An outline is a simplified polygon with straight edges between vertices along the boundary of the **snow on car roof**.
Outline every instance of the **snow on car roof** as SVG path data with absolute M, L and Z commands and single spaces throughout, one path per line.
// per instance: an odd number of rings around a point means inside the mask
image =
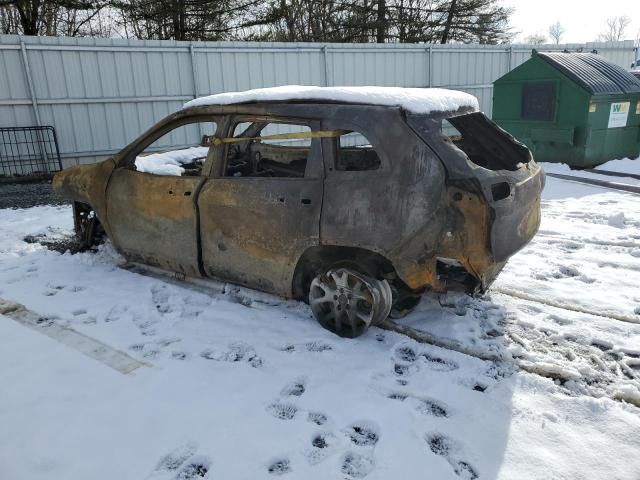
M 195 99 L 185 103 L 183 108 L 212 105 L 226 105 L 253 102 L 286 101 L 298 100 L 305 101 L 312 100 L 400 107 L 415 114 L 428 114 L 434 112 L 453 112 L 463 109 L 478 111 L 479 107 L 478 100 L 472 95 L 458 91 L 436 88 L 413 88 L 368 86 L 358 87 L 323 87 L 290 85 L 286 86 L 256 89 L 240 92 L 231 92 L 212 95 Z

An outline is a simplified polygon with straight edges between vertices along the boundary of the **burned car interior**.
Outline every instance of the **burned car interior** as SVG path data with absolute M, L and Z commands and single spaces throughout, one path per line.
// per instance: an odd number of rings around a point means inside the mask
M 229 142 L 226 154 L 226 161 L 225 176 L 262 177 L 292 177 L 299 178 L 304 177 L 308 158 L 314 141 L 311 137 L 303 138 L 311 132 L 310 126 L 257 121 L 250 123 L 240 123 L 235 126 L 233 138 L 221 140 Z M 285 130 L 290 133 L 273 133 Z
M 416 112 L 398 107 L 344 102 L 277 102 L 192 106 L 165 119 L 113 157 L 99 164 L 71 167 L 56 175 L 53 188 L 74 201 L 76 231 L 88 247 L 96 240 L 91 233 L 99 226 L 128 262 L 155 267 L 187 277 L 216 278 L 283 296 L 306 300 L 321 326 L 339 335 L 354 338 L 390 316 L 401 316 L 414 308 L 425 289 L 440 291 L 459 289 L 475 294 L 486 290 L 504 266 L 508 258 L 525 245 L 537 231 L 540 220 L 540 193 L 544 184 L 544 172 L 534 163 L 529 150 L 478 112 L 476 100 L 465 93 L 452 92 L 465 106 L 448 111 Z M 429 89 L 411 89 L 421 98 L 430 99 Z
M 225 176 L 239 176 L 304 177 L 307 161 L 311 150 L 318 147 L 317 143 L 320 138 L 329 138 L 335 150 L 335 171 L 362 171 L 379 169 L 381 163 L 378 155 L 369 142 L 360 133 L 347 130 L 321 131 L 312 131 L 309 126 L 255 122 L 248 125 L 238 123 L 236 130 L 241 132 L 234 136 L 235 141 L 227 148 Z M 284 130 L 288 133 L 270 133 L 270 130 Z M 274 126 L 282 127 L 278 129 L 269 128 Z
M 144 167 L 150 160 L 161 164 L 165 162 L 170 164 L 179 161 L 181 169 L 179 176 L 201 176 L 211 145 L 221 144 L 226 146 L 223 177 L 277 177 L 304 178 L 308 159 L 314 151 L 320 151 L 319 143 L 322 138 L 330 139 L 331 148 L 334 152 L 335 164 L 332 168 L 338 171 L 359 171 L 378 170 L 381 165 L 380 157 L 369 141 L 361 133 L 350 130 L 340 130 L 322 131 L 313 130 L 307 125 L 246 119 L 247 121 L 236 123 L 233 129 L 233 136 L 228 138 L 215 138 L 216 125 L 214 122 L 212 133 L 203 133 L 211 123 L 199 122 L 178 126 L 150 144 L 135 156 L 135 161 L 130 163 L 130 168 L 141 172 L 150 171 Z M 195 128 L 202 134 L 199 144 L 164 150 L 163 145 L 180 143 L 177 137 L 184 136 L 181 130 Z M 161 169 L 149 169 L 157 175 L 174 174 Z

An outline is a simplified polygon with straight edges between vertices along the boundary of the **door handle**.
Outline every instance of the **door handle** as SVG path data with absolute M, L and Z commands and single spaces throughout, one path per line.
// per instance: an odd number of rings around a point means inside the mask
M 310 205 L 311 203 L 311 199 L 307 198 L 302 198 L 301 201 L 302 204 L 306 205 Z

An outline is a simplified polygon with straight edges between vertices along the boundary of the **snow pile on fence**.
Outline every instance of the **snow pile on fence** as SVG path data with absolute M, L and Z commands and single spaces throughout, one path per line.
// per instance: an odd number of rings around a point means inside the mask
M 136 157 L 135 164 L 137 171 L 160 175 L 181 176 L 185 170 L 181 165 L 188 164 L 199 158 L 206 158 L 209 147 L 191 147 L 189 148 L 157 153 Z
M 328 101 L 385 106 L 396 106 L 417 114 L 428 114 L 432 112 L 456 112 L 462 109 L 479 111 L 479 104 L 477 98 L 464 92 L 435 88 L 412 88 L 367 86 L 361 87 L 323 87 L 290 85 L 277 87 L 256 89 L 240 92 L 228 92 L 194 99 L 184 104 L 184 108 L 211 105 L 224 105 L 253 102 L 304 100 Z

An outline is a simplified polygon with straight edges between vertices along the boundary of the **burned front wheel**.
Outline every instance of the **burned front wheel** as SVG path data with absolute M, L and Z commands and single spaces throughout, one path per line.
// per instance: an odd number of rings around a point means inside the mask
M 364 333 L 370 326 L 380 324 L 388 317 L 392 304 L 392 295 L 390 287 L 386 280 L 379 280 L 363 274 L 349 268 L 335 268 L 319 275 L 312 281 L 309 293 L 309 303 L 316 318 L 323 327 L 343 337 L 354 338 Z
M 78 202 L 74 202 L 73 206 L 74 218 L 74 225 L 79 246 L 80 251 L 86 250 L 99 243 L 104 236 L 104 230 L 91 206 Z

